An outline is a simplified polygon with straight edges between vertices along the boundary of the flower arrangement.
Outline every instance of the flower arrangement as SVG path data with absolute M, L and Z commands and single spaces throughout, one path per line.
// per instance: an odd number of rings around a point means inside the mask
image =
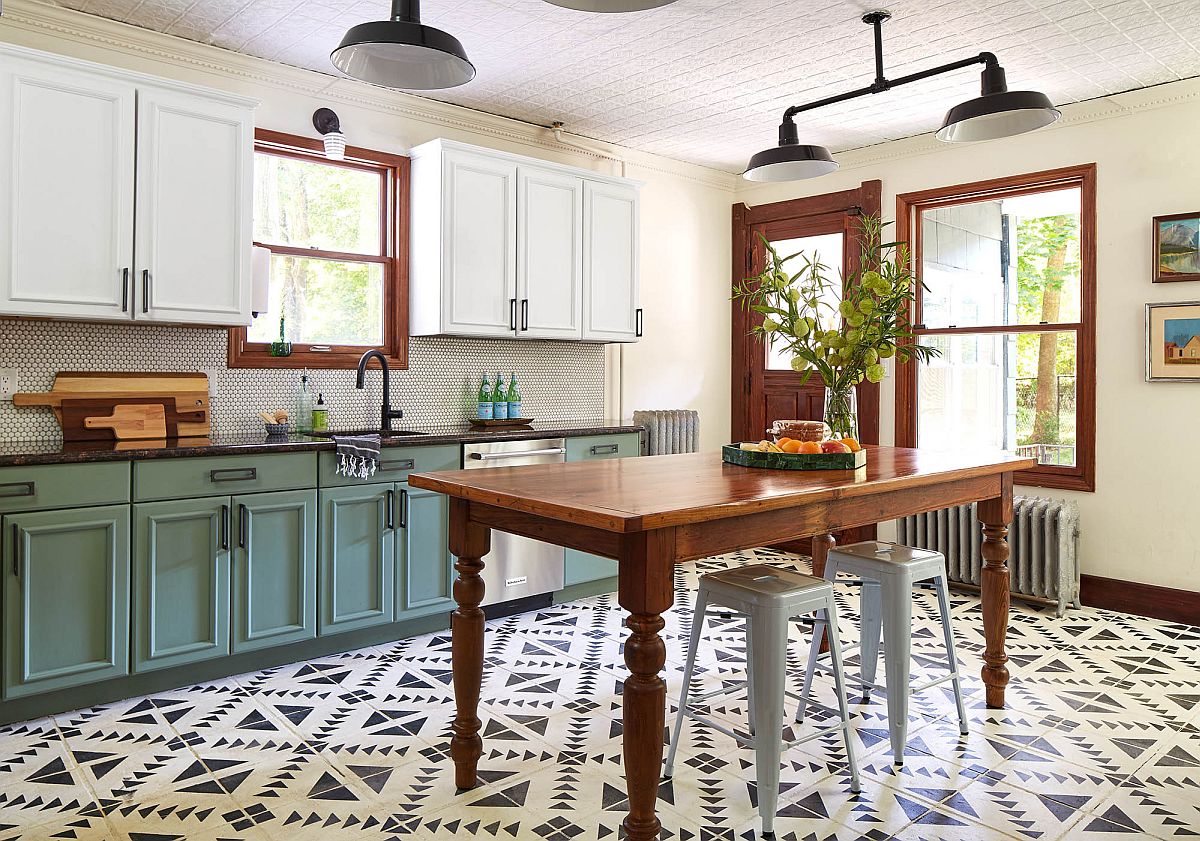
M 937 349 L 914 342 L 910 315 L 916 292 L 908 245 L 903 242 L 881 242 L 885 224 L 876 216 L 862 216 L 860 222 L 861 268 L 849 278 L 835 277 L 817 255 L 809 256 L 802 252 L 782 257 L 760 233 L 768 259 L 762 272 L 734 286 L 733 299 L 764 318 L 752 332 L 792 356 L 791 365 L 806 381 L 816 372 L 826 385 L 825 420 L 835 438 L 858 437 L 854 387 L 865 380 L 877 384 L 886 376 L 885 358 L 928 360 L 940 353 Z M 798 270 L 789 275 L 788 265 L 798 265 Z

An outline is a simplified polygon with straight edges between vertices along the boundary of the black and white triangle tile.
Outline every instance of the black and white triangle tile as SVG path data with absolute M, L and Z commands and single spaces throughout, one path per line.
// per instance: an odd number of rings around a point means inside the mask
M 485 748 L 475 789 L 457 790 L 447 747 L 453 708 L 450 636 L 438 633 L 0 728 L 0 840 L 63 838 L 127 841 L 317 839 L 567 841 L 618 840 L 626 803 L 622 779 L 620 701 L 625 617 L 611 594 L 488 622 L 481 711 Z M 977 670 L 983 643 L 978 598 L 954 592 L 951 609 L 972 731 L 960 736 L 948 685 L 911 699 L 907 760 L 901 769 L 891 763 L 884 694 L 850 694 L 856 745 L 862 768 L 862 793 L 850 793 L 841 739 L 831 734 L 789 750 L 781 760 L 781 796 L 776 828 L 780 841 L 1034 839 L 1176 839 L 1200 836 L 1200 629 L 1084 609 L 1057 620 L 1051 612 L 1015 604 L 1012 613 L 1009 708 L 987 710 Z M 659 788 L 663 838 L 685 841 L 751 841 L 759 829 L 753 754 L 715 730 L 686 725 L 674 776 Z M 807 559 L 759 549 L 678 567 L 675 608 L 665 617 L 669 713 L 680 690 L 697 577 L 704 572 L 761 560 L 807 568 Z M 745 680 L 744 622 L 716 611 L 707 621 L 691 690 L 701 693 Z M 934 596 L 914 593 L 913 679 L 926 681 L 945 667 Z M 858 669 L 857 585 L 840 580 L 836 592 L 849 670 Z M 737 693 L 709 702 L 709 714 L 744 733 L 747 700 Z M 803 674 L 810 626 L 798 621 L 792 626 L 787 678 L 797 685 Z M 789 738 L 828 721 L 829 712 L 813 708 L 804 724 L 789 726 Z M 816 677 L 813 701 L 829 704 L 834 692 L 828 675 Z

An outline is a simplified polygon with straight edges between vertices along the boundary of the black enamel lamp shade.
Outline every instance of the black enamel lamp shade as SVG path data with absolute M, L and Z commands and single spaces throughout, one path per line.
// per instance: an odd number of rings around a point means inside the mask
M 835 171 L 839 166 L 825 146 L 800 144 L 796 126 L 791 118 L 785 118 L 779 129 L 779 145 L 753 154 L 743 175 L 746 180 L 761 182 L 783 182 L 818 177 Z
M 588 12 L 607 13 L 621 13 L 647 10 L 664 6 L 676 1 L 674 0 L 546 0 L 551 4 L 565 8 Z
M 1034 91 L 1006 91 L 983 95 L 954 106 L 947 114 L 942 126 L 935 134 L 938 139 L 947 142 L 970 142 L 996 139 L 1024 133 L 1050 125 L 1061 116 L 1045 94 Z
M 349 29 L 339 45 L 331 54 L 331 60 L 335 67 L 349 76 L 374 84 L 392 88 L 419 90 L 444 89 L 464 84 L 474 78 L 476 72 L 459 40 L 445 31 L 421 23 L 419 17 L 419 0 L 393 0 L 391 19 L 359 24 Z

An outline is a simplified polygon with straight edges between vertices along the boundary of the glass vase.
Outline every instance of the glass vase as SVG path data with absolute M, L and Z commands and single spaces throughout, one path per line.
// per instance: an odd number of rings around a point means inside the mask
M 825 387 L 825 407 L 823 420 L 831 429 L 831 437 L 835 439 L 850 438 L 859 439 L 857 396 L 856 389 L 852 386 L 840 389 Z

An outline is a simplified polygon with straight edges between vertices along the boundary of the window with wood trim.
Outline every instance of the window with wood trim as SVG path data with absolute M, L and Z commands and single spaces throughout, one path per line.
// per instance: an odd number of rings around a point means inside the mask
M 347 146 L 344 161 L 327 160 L 320 140 L 261 130 L 256 131 L 254 174 L 254 244 L 270 249 L 270 292 L 267 312 L 259 312 L 250 327 L 229 330 L 229 367 L 343 368 L 353 366 L 367 349 L 382 350 L 394 367 L 407 368 L 408 316 L 408 244 L 409 158 Z M 272 343 L 280 340 L 281 322 L 284 340 L 291 343 L 291 355 L 272 355 Z
M 999 448 L 1038 459 L 1038 468 L 1016 474 L 1018 484 L 1089 491 L 1095 488 L 1095 241 L 1095 164 L 1090 164 L 899 195 L 897 199 L 897 237 L 910 243 L 915 272 L 921 281 L 913 318 L 918 341 L 942 351 L 937 358 L 897 366 L 897 445 L 933 449 Z

